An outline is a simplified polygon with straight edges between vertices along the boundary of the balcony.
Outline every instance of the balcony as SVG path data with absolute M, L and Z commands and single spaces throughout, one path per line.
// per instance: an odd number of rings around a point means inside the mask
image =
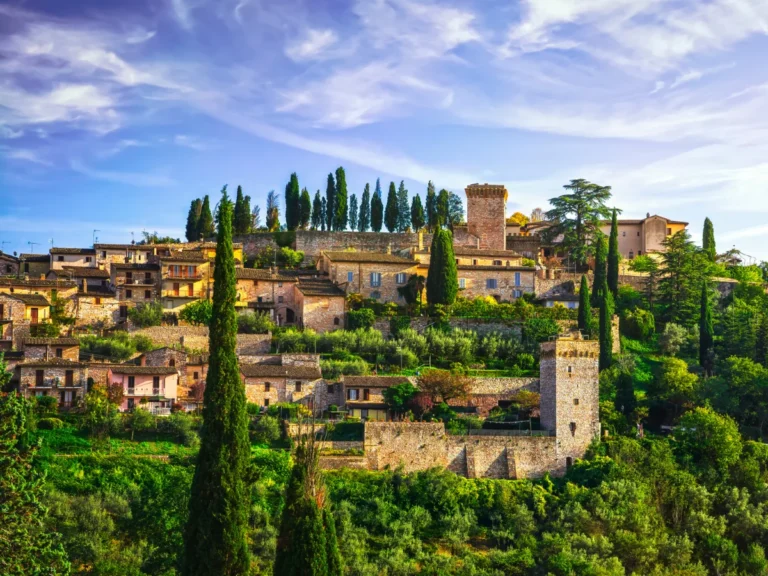
M 130 279 L 124 278 L 116 278 L 116 286 L 155 286 L 155 278 L 134 278 Z
M 163 273 L 163 279 L 184 280 L 199 280 L 203 279 L 203 272 L 199 271 L 192 273 L 185 271 L 181 271 L 177 272 L 170 270 Z
M 74 380 L 69 384 L 59 378 L 47 377 L 40 381 L 36 380 L 34 385 L 29 386 L 30 389 L 37 388 L 83 388 L 86 384 L 86 380 L 82 378 Z
M 171 408 L 151 407 L 149 410 L 151 414 L 158 416 L 167 416 L 171 414 Z
M 186 290 L 181 290 L 177 291 L 173 290 L 166 290 L 162 292 L 162 297 L 169 298 L 181 298 L 198 299 L 206 297 L 203 292 L 198 290 L 191 293 Z

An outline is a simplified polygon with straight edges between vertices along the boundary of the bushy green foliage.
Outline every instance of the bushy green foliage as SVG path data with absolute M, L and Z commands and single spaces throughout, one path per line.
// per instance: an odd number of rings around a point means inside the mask
M 162 304 L 158 301 L 154 302 L 139 303 L 135 306 L 128 309 L 128 316 L 131 322 L 137 327 L 142 328 L 162 325 L 163 311 Z
M 327 360 L 321 360 L 320 365 L 323 377 L 327 379 L 337 379 L 342 375 L 365 375 L 369 373 L 368 363 L 360 357 L 354 357 L 344 360 L 337 360 L 333 359 Z
M 655 333 L 655 320 L 653 314 L 647 310 L 638 308 L 633 310 L 625 310 L 620 317 L 620 328 L 621 332 L 631 338 L 642 341 L 646 341 L 652 338 Z
M 362 308 L 358 310 L 349 310 L 347 313 L 347 319 L 348 329 L 352 330 L 373 328 L 372 327 L 375 321 L 375 316 L 374 311 L 368 308 Z
M 250 426 L 252 440 L 257 443 L 270 444 L 278 440 L 281 435 L 280 425 L 279 420 L 275 417 L 267 414 L 255 419 Z
M 127 332 L 122 331 L 118 331 L 107 337 L 102 337 L 94 335 L 87 335 L 80 338 L 80 352 L 86 354 L 92 354 L 97 359 L 108 359 L 113 361 L 122 362 L 130 358 L 137 353 L 146 352 L 158 347 L 147 337 L 142 335 L 132 335 Z
M 179 314 L 180 319 L 194 326 L 208 326 L 211 320 L 213 309 L 211 300 L 205 299 L 203 300 L 198 300 L 190 303 L 183 308 Z
M 36 426 L 38 429 L 45 430 L 56 430 L 60 429 L 64 427 L 64 422 L 58 418 L 52 417 L 48 417 L 46 418 L 42 418 L 37 421 Z
M 272 322 L 267 313 L 263 313 L 251 311 L 238 313 L 237 320 L 237 325 L 238 333 L 249 334 L 267 334 L 275 329 L 275 324 Z

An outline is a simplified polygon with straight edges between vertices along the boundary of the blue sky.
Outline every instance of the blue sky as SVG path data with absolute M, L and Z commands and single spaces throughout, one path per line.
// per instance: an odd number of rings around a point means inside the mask
M 301 186 L 324 190 L 327 173 L 343 164 L 350 191 L 360 193 L 367 182 L 404 179 L 409 190 L 423 194 L 428 180 L 458 192 L 471 182 L 504 183 L 509 189 L 508 213 L 542 207 L 573 177 L 613 186 L 615 203 L 628 218 L 653 213 L 688 221 L 697 240 L 705 215 L 713 220 L 720 250 L 735 246 L 760 259 L 768 259 L 768 0 L 555 0 L 426 2 L 419 0 L 78 0 L 6 0 L 0 4 L 0 239 L 3 251 L 44 251 L 52 238 L 56 246 L 90 246 L 95 228 L 101 242 L 123 242 L 147 229 L 181 236 L 190 199 L 239 184 L 260 205 L 271 188 L 281 192 L 292 170 L 298 172 Z

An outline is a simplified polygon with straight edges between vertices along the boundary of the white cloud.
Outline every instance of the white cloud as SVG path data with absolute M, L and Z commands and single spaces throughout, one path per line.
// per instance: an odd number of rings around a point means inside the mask
M 194 136 L 180 134 L 174 137 L 174 142 L 176 145 L 200 151 L 206 150 L 210 149 L 210 144 L 203 141 L 199 138 Z
M 52 166 L 51 162 L 41 157 L 38 152 L 27 149 L 9 149 L 5 154 L 8 159 L 21 160 L 47 166 Z
M 188 30 L 192 28 L 193 24 L 190 9 L 184 0 L 170 0 L 173 14 L 179 25 L 183 28 Z
M 70 166 L 73 170 L 90 178 L 141 187 L 166 187 L 175 185 L 176 183 L 171 177 L 160 175 L 104 170 L 94 169 L 89 167 L 77 160 L 72 160 Z
M 328 49 L 335 45 L 338 40 L 338 36 L 333 30 L 327 29 L 320 30 L 316 29 L 308 29 L 302 39 L 287 46 L 285 52 L 288 57 L 295 61 L 302 61 L 320 59 L 327 55 Z
M 7 126 L 0 125 L 0 138 L 11 139 L 15 139 L 23 136 L 24 132 L 23 130 L 14 130 Z
M 759 225 L 735 230 L 727 231 L 718 235 L 718 240 L 729 242 L 735 240 L 741 240 L 749 238 L 755 238 L 768 237 L 768 225 Z

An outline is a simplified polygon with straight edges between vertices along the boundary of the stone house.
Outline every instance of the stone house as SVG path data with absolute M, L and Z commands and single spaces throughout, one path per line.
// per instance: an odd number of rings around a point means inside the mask
M 158 415 L 170 415 L 172 405 L 176 402 L 179 373 L 176 367 L 126 365 L 112 366 L 109 371 L 109 382 L 113 385 L 119 384 L 123 387 L 124 399 L 120 407 L 121 411 L 129 411 L 138 406 L 144 407 L 152 413 Z
M 322 382 L 322 376 L 319 364 L 319 356 L 310 354 L 304 355 L 286 355 L 279 356 L 265 356 L 252 358 L 253 362 L 240 364 L 240 370 L 244 380 L 247 400 L 264 407 L 281 402 L 300 402 L 306 404 L 312 409 L 322 410 L 317 406 L 325 400 L 316 401 L 315 396 L 319 391 L 315 390 Z
M 60 298 L 67 300 L 72 300 L 77 292 L 78 285 L 74 282 L 67 280 L 48 280 L 44 278 L 34 277 L 27 278 L 0 278 L 0 293 L 17 294 L 39 294 L 45 296 L 50 302 Z
M 0 251 L 0 276 L 6 275 L 11 276 L 17 276 L 19 273 L 19 263 L 20 261 L 18 257 Z
M 16 371 L 20 391 L 25 397 L 36 396 L 53 396 L 58 399 L 60 408 L 72 408 L 82 398 L 86 390 L 88 375 L 88 366 L 78 361 L 55 357 L 41 360 L 26 360 L 16 365 Z
M 42 337 L 38 338 L 28 337 L 22 340 L 25 360 L 46 360 L 56 358 L 79 362 L 80 342 L 78 338 L 61 337 L 55 338 L 48 338 Z
M 50 254 L 43 254 L 21 253 L 19 256 L 19 275 L 27 275 L 32 278 L 44 278 L 50 270 Z
M 298 316 L 297 321 L 298 326 L 311 328 L 320 333 L 345 327 L 346 293 L 327 279 L 309 278 L 301 278 L 295 288 L 295 305 Z
M 290 276 L 273 269 L 236 268 L 236 276 L 237 298 L 236 307 L 242 310 L 250 309 L 255 311 L 268 313 L 273 321 L 279 325 L 295 325 L 297 316 L 296 311 L 295 290 L 294 288 L 298 281 L 297 276 Z
M 44 295 L 40 294 L 16 293 L 3 295 L 5 301 L 15 301 L 24 306 L 24 320 L 32 326 L 50 321 L 50 303 Z
M 64 268 L 65 266 L 72 267 L 84 267 L 89 268 L 96 267 L 96 251 L 92 248 L 77 248 L 55 247 L 50 249 L 50 269 L 55 270 Z
M 382 393 L 387 388 L 411 381 L 408 377 L 402 376 L 342 376 L 340 383 L 344 390 L 345 406 L 349 416 L 359 418 L 364 421 L 390 421 L 392 415 Z
M 617 219 L 619 253 L 625 258 L 630 260 L 637 256 L 664 252 L 663 242 L 667 238 L 686 228 L 688 223 L 669 219 L 662 216 L 649 214 L 644 219 Z M 611 221 L 603 221 L 600 226 L 604 234 L 609 235 L 611 231 Z
M 166 255 L 157 257 L 161 267 L 161 301 L 165 311 L 177 313 L 191 302 L 209 297 L 209 287 L 208 283 L 209 271 L 209 260 L 203 253 L 195 251 L 177 251 L 169 250 Z
M 69 265 L 56 268 L 50 270 L 46 277 L 49 280 L 66 280 L 75 282 L 81 290 L 102 290 L 109 289 L 110 285 L 110 275 L 108 271 L 102 268 L 92 267 L 78 267 Z
M 29 336 L 30 328 L 30 323 L 26 316 L 26 307 L 23 301 L 19 300 L 15 295 L 11 294 L 0 293 L 0 349 L 5 350 L 9 350 L 21 347 L 22 340 L 25 336 Z
M 354 293 L 360 294 L 364 297 L 383 301 L 405 303 L 404 299 L 397 290 L 406 284 L 411 275 L 419 273 L 417 260 L 387 253 L 355 252 L 351 251 L 337 252 L 323 251 L 318 259 L 317 268 L 347 294 Z
M 179 374 L 177 393 L 177 400 L 185 410 L 194 410 L 202 404 L 202 398 L 195 395 L 195 387 L 205 383 L 208 366 L 208 354 L 188 354 L 186 351 L 168 347 L 164 347 L 141 354 L 140 360 L 141 366 L 159 366 L 175 368 Z

